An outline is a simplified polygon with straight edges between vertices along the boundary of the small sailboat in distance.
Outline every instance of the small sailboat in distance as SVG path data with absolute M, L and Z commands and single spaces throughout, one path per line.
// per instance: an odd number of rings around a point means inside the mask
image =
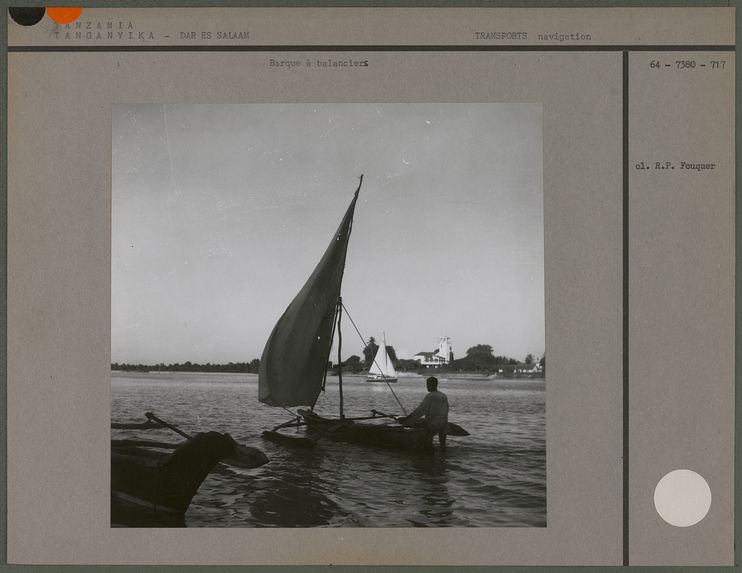
M 382 345 L 379 347 L 373 360 L 366 379 L 367 382 L 397 382 L 397 374 L 392 361 L 386 349 L 386 344 L 385 333 L 382 333 Z

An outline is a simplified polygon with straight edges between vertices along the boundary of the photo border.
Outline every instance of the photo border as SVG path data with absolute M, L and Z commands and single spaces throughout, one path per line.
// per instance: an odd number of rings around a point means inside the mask
M 510 2 L 493 0 L 456 2 L 449 0 L 436 2 L 414 1 L 384 1 L 368 2 L 334 1 L 312 2 L 287 0 L 254 2 L 221 0 L 218 7 L 472 7 L 522 8 L 633 7 L 739 7 L 739 1 L 689 1 L 685 0 L 665 1 L 581 1 L 549 2 L 529 0 Z M 211 570 L 234 570 L 261 571 L 268 568 L 279 573 L 310 571 L 360 571 L 401 570 L 421 573 L 435 570 L 436 566 L 220 566 L 131 566 L 89 565 L 81 566 L 49 565 L 37 567 L 45 571 L 60 571 L 71 567 L 75 570 L 96 572 L 113 567 L 120 571 L 145 571 L 155 573 L 170 571 L 174 567 L 192 572 L 207 573 Z M 737 390 L 735 394 L 735 478 L 735 567 L 713 567 L 714 570 L 737 570 L 742 556 L 742 541 L 739 525 L 742 514 L 740 491 L 742 487 L 742 436 L 739 421 L 742 410 L 742 397 Z M 2 529 L 2 547 L 0 554 L 4 570 L 16 571 L 26 566 L 7 564 L 7 429 L 0 440 L 1 477 L 0 513 L 6 517 Z M 0 266 L 2 302 L 0 313 L 0 327 L 5 343 L 0 351 L 2 366 L 3 387 L 0 393 L 0 404 L 7 408 L 7 255 Z M 197 7 L 213 6 L 203 1 L 179 1 L 157 0 L 105 3 L 99 0 L 89 0 L 84 6 L 93 8 Z M 35 2 L 21 1 L 8 3 L 4 0 L 3 5 L 6 24 L 0 31 L 5 57 L 2 61 L 2 81 L 5 89 L 0 97 L 0 103 L 7 117 L 8 104 L 7 61 L 7 6 L 32 6 Z M 0 167 L 6 175 L 3 181 L 3 199 L 0 203 L 0 240 L 7 254 L 7 132 L 3 142 L 4 152 L 0 160 Z M 542 569 L 547 566 L 454 566 L 446 569 L 457 571 L 517 571 L 526 573 Z M 737 304 L 735 311 L 735 364 L 742 356 L 742 343 L 739 339 L 742 312 Z M 738 232 L 735 241 L 735 270 L 738 276 L 742 271 L 739 252 L 742 247 L 742 238 Z M 740 62 L 736 61 L 736 100 L 739 104 L 742 84 L 740 80 Z M 737 200 L 735 207 L 735 227 L 742 225 L 742 207 Z M 742 35 L 739 9 L 736 13 L 736 42 L 740 42 Z M 735 164 L 739 173 L 741 153 L 738 147 L 735 151 Z M 742 289 L 735 281 L 736 300 L 742 300 Z M 599 568 L 605 571 L 625 569 L 624 565 Z M 735 388 L 739 388 L 740 374 L 735 366 Z M 735 132 L 737 141 L 741 132 L 739 122 L 735 122 Z M 668 566 L 652 567 L 653 571 L 670 570 Z M 697 572 L 711 567 L 692 567 Z M 739 182 L 735 180 L 735 190 L 739 192 Z M 580 567 L 590 570 L 594 567 Z

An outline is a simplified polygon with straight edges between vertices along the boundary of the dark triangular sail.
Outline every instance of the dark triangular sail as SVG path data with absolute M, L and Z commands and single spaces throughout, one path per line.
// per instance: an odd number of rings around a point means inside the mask
M 348 243 L 356 203 L 361 184 L 361 182 L 331 242 L 316 268 L 276 324 L 263 351 L 259 371 L 259 401 L 274 406 L 314 406 L 322 388 L 324 375 L 332 344 L 333 325 L 340 293 Z

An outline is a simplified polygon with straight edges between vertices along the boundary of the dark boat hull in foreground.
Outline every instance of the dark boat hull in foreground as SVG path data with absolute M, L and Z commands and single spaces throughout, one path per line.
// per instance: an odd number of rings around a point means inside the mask
M 111 489 L 112 519 L 121 516 L 130 518 L 133 511 L 141 518 L 147 516 L 173 522 L 177 525 L 187 510 L 193 497 L 206 477 L 219 461 L 235 454 L 238 446 L 229 435 L 216 432 L 207 432 L 195 436 L 183 444 L 168 446 L 175 447 L 174 451 L 161 451 L 169 444 L 140 442 L 128 440 L 112 441 L 111 458 Z M 267 461 L 266 457 L 256 449 L 255 467 Z

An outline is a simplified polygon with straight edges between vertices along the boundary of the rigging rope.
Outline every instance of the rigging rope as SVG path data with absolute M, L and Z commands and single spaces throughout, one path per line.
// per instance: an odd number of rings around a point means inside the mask
M 342 301 L 340 303 L 346 315 L 355 329 L 364 345 L 366 345 L 366 341 L 353 320 Z M 405 416 L 407 415 L 407 412 L 389 383 L 386 379 L 386 377 L 382 372 L 382 377 L 384 378 L 384 382 L 386 383 Z M 381 371 L 380 365 L 376 362 L 375 356 L 372 360 L 377 367 Z

